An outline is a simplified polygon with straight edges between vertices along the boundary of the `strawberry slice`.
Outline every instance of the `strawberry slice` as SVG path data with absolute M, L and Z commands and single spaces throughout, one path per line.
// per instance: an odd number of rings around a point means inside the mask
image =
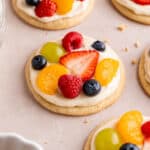
M 150 138 L 146 138 L 148 139 L 145 139 L 143 149 L 141 150 L 150 150 Z
M 99 57 L 99 53 L 97 51 L 93 50 L 85 50 L 81 51 L 71 52 L 60 58 L 60 63 L 67 67 L 69 69 L 70 69 L 72 73 L 82 78 L 83 81 L 85 81 L 93 77 L 98 61 Z
M 132 0 L 136 3 L 142 5 L 149 5 L 150 4 L 150 0 Z

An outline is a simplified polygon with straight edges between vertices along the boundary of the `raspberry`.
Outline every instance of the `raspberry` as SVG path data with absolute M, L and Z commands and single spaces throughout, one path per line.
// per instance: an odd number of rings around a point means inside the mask
M 141 128 L 142 132 L 146 138 L 150 138 L 150 121 L 149 121 L 145 123 L 144 123 Z
M 150 4 L 150 0 L 132 0 L 136 3 L 142 5 L 149 5 Z
M 70 52 L 75 49 L 81 48 L 83 44 L 83 38 L 81 34 L 77 32 L 70 32 L 66 35 L 65 36 L 62 41 L 63 46 L 66 50 L 66 51 Z
M 76 97 L 80 94 L 82 87 L 82 82 L 81 78 L 78 77 L 73 75 L 64 75 L 62 76 L 61 76 L 58 82 L 58 85 L 61 91 L 64 96 L 65 97 L 71 99 Z
M 56 5 L 53 1 L 49 0 L 42 0 L 37 6 L 35 9 L 35 12 L 38 17 L 48 17 L 53 16 L 56 12 L 57 6 Z

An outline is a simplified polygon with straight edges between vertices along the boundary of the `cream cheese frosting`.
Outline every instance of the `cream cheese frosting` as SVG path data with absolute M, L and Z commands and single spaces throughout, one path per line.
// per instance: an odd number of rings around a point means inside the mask
M 150 49 L 149 49 L 145 51 L 145 57 L 144 62 L 145 60 L 144 65 L 145 73 L 145 77 L 146 81 L 150 84 Z
M 36 93 L 40 95 L 42 97 L 49 102 L 54 104 L 58 106 L 67 107 L 84 106 L 90 106 L 98 104 L 99 102 L 112 95 L 117 89 L 120 83 L 121 77 L 121 69 L 120 65 L 116 75 L 113 79 L 110 84 L 102 88 L 101 92 L 97 95 L 93 97 L 89 97 L 85 95 L 82 92 L 79 96 L 72 100 L 69 100 L 61 95 L 61 94 L 58 89 L 58 93 L 55 95 L 49 95 L 45 94 L 38 89 L 36 84 L 36 80 L 38 73 L 38 71 L 35 71 L 32 67 L 32 65 L 30 65 L 30 78 L 32 86 Z M 120 61 L 118 56 L 117 55 L 110 47 L 110 46 L 106 44 L 106 49 L 104 52 L 100 53 L 100 57 L 99 61 L 100 61 L 105 58 L 112 58 L 117 60 Z M 82 48 L 78 49 L 77 50 L 77 51 L 82 50 L 88 50 L 93 49 L 91 46 L 96 40 L 92 38 L 86 37 L 84 35 L 84 45 Z M 54 41 L 56 42 L 61 44 L 61 42 L 59 41 Z M 39 54 L 39 51 L 36 53 Z
M 136 3 L 132 0 L 116 0 L 116 2 L 117 2 L 121 5 L 127 8 L 135 13 L 135 14 L 140 15 L 144 15 L 149 16 L 150 14 L 150 5 L 141 5 Z
M 106 128 L 115 128 L 115 126 L 119 120 L 120 119 L 114 119 L 105 124 L 101 127 L 98 129 L 97 130 L 93 136 L 91 141 L 90 150 L 97 150 L 95 149 L 95 145 L 94 142 L 95 144 L 95 139 L 98 133 L 102 130 Z M 144 119 L 143 123 L 149 121 L 150 119 L 150 117 L 144 117 Z M 140 150 L 142 150 L 141 145 L 140 148 L 139 146 Z
M 58 15 L 57 13 L 50 17 L 43 17 L 41 18 L 36 16 L 35 12 L 34 11 L 35 7 L 29 6 L 26 4 L 25 0 L 17 0 L 17 7 L 22 11 L 35 19 L 36 19 L 42 22 L 47 22 L 45 23 L 53 21 L 60 19 L 66 18 L 70 18 L 79 14 L 85 11 L 86 11 L 86 10 L 89 5 L 90 0 L 81 1 L 77 0 L 75 0 L 71 11 L 64 15 Z

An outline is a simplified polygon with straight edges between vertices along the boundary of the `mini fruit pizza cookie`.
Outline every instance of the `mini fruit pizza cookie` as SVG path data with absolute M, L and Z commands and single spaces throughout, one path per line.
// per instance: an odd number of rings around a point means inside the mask
M 65 37 L 57 41 L 49 42 L 45 43 L 42 47 L 35 52 L 28 61 L 26 67 L 26 79 L 30 90 L 37 101 L 43 106 L 51 111 L 61 114 L 78 116 L 91 114 L 96 113 L 107 107 L 112 104 L 117 100 L 121 93 L 124 85 L 125 78 L 123 65 L 120 60 L 116 53 L 106 44 L 100 41 L 84 36 L 77 32 L 71 32 L 67 34 L 66 33 Z
M 139 64 L 138 74 L 139 76 L 139 80 L 145 92 L 150 96 L 150 48 L 147 48 L 144 52 L 142 56 L 141 57 Z
M 19 17 L 29 24 L 42 29 L 52 30 L 56 30 L 69 28 L 78 24 L 89 14 L 93 7 L 94 0 L 12 0 L 12 4 L 15 11 Z
M 116 9 L 122 14 L 128 18 L 135 21 L 140 23 L 147 24 L 149 25 L 150 23 L 150 0 L 112 0 L 112 2 Z
M 97 126 L 91 133 L 88 138 L 84 147 L 84 150 L 150 150 L 150 117 L 146 117 L 141 114 L 141 112 L 134 110 L 132 111 L 130 111 L 124 114 L 119 118 L 118 119 L 114 119 L 102 125 Z

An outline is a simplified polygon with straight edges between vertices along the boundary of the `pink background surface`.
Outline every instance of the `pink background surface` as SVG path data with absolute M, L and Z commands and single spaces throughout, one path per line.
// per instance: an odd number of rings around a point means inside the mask
M 138 59 L 143 50 L 150 42 L 150 27 L 135 23 L 121 16 L 112 6 L 109 0 L 97 0 L 93 11 L 89 17 L 80 25 L 72 29 L 52 32 L 53 31 L 44 31 L 33 28 L 18 19 L 12 10 L 10 3 L 10 0 L 6 0 L 6 31 L 3 37 L 3 46 L 0 50 L 0 65 L 1 63 L 0 72 L 0 132 L 7 132 L 9 131 L 18 133 L 28 138 L 36 141 L 43 146 L 45 150 L 81 150 L 85 140 L 91 130 L 98 124 L 108 119 L 119 115 L 128 110 L 137 109 L 141 111 L 146 115 L 150 115 L 150 101 L 149 99 L 140 88 L 137 78 L 137 65 L 131 65 L 131 60 L 134 58 Z M 101 112 L 91 116 L 83 117 L 67 117 L 54 114 L 49 112 L 36 103 L 28 91 L 24 78 L 24 66 L 27 59 L 30 55 L 32 51 L 36 49 L 45 42 L 63 36 L 67 31 L 76 30 L 82 32 L 87 35 L 99 39 L 109 39 L 111 45 L 118 53 L 124 62 L 126 67 L 127 82 L 123 94 L 118 102 L 111 107 Z M 127 24 L 128 28 L 123 32 L 116 31 L 116 27 L 121 23 Z M 135 48 L 134 44 L 136 40 L 140 40 L 141 44 L 140 48 Z M 130 48 L 128 53 L 123 50 L 126 47 Z M 83 123 L 85 119 L 89 120 L 87 124 Z

